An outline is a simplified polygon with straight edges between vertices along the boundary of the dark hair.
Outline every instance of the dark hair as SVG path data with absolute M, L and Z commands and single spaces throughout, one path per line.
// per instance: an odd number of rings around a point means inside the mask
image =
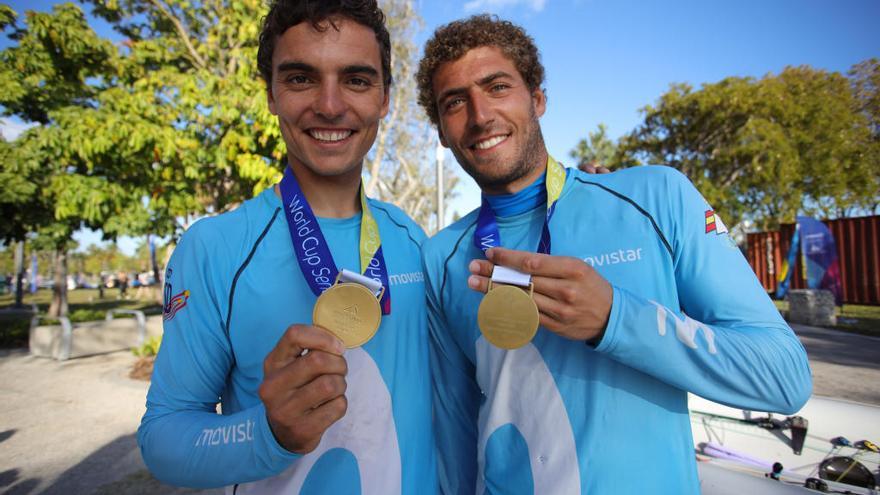
M 334 29 L 339 29 L 333 17 L 340 17 L 349 19 L 373 30 L 380 48 L 383 79 L 386 89 L 392 84 L 390 53 L 391 49 L 390 36 L 385 25 L 385 17 L 375 0 L 273 0 L 269 11 L 263 19 L 257 56 L 258 68 L 267 85 L 271 85 L 272 73 L 272 57 L 277 40 L 287 29 L 303 22 L 309 22 L 316 30 L 321 31 L 328 29 L 327 23 Z
M 487 46 L 497 47 L 510 59 L 531 91 L 539 89 L 544 80 L 544 68 L 540 61 L 540 56 L 533 39 L 520 27 L 512 23 L 487 14 L 482 14 L 447 24 L 438 28 L 426 45 L 416 78 L 419 92 L 418 98 L 419 102 L 435 125 L 439 125 L 439 119 L 432 82 L 433 76 L 438 67 L 444 63 L 455 61 L 472 49 Z

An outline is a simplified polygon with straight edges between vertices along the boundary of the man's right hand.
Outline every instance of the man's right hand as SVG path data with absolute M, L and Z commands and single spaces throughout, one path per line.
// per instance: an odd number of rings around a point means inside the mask
M 259 395 L 266 408 L 268 420 L 273 433 L 281 445 L 289 451 L 300 454 L 309 453 L 317 447 L 324 432 L 335 422 L 345 415 L 348 403 L 345 397 L 347 365 L 343 356 L 344 346 L 340 340 L 325 330 L 312 325 L 290 325 L 264 361 L 264 377 L 259 389 Z

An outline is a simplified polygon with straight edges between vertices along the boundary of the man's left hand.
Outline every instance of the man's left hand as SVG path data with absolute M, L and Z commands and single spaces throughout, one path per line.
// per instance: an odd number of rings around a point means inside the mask
M 486 293 L 494 265 L 499 265 L 514 269 L 530 275 L 534 288 L 534 299 L 539 311 L 540 324 L 549 330 L 569 339 L 587 341 L 598 341 L 603 335 L 610 314 L 613 292 L 611 285 L 592 268 L 580 259 L 499 248 L 491 248 L 486 253 L 488 260 L 473 260 L 468 267 L 472 275 L 468 278 L 468 284 L 471 289 Z

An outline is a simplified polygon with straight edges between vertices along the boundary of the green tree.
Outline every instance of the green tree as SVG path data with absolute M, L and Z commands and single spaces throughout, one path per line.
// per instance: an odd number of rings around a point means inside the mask
M 95 15 L 108 21 L 125 39 L 117 46 L 97 36 L 87 25 L 79 8 L 71 4 L 56 5 L 50 14 L 27 12 L 27 30 L 15 27 L 15 13 L 7 7 L 0 11 L 0 19 L 17 45 L 3 51 L 0 81 L 10 90 L 0 98 L 5 113 L 37 124 L 13 146 L 16 157 L 0 173 L 19 178 L 21 184 L 0 192 L 0 197 L 19 195 L 1 206 L 12 214 L 15 238 L 39 230 L 63 250 L 73 231 L 83 226 L 101 230 L 108 240 L 121 235 L 179 235 L 193 217 L 226 211 L 278 180 L 285 149 L 276 120 L 268 111 L 265 86 L 255 69 L 259 23 L 266 9 L 261 0 L 193 2 L 178 0 L 90 0 Z M 420 21 L 409 0 L 389 0 L 384 3 L 395 43 L 396 99 L 365 173 L 368 191 L 398 204 L 426 224 L 429 220 L 434 187 L 424 177 L 432 162 L 424 157 L 429 134 L 411 95 L 415 49 L 412 40 Z M 455 178 L 448 178 L 446 191 L 450 190 Z
M 280 177 L 278 161 L 284 156 L 279 130 L 267 108 L 265 88 L 256 69 L 257 36 L 263 9 L 262 1 L 209 2 L 124 0 L 120 1 L 93 1 L 94 14 L 108 20 L 126 40 L 119 87 L 116 95 L 118 120 L 131 122 L 132 148 L 146 151 L 147 156 L 129 157 L 137 166 L 154 170 L 149 209 L 158 217 L 156 234 L 180 234 L 192 216 L 223 212 L 268 186 Z
M 607 136 L 607 126 L 603 123 L 599 123 L 596 131 L 590 132 L 587 138 L 580 140 L 569 154 L 579 164 L 600 165 L 610 169 L 618 166 L 617 145 Z
M 862 201 L 870 194 L 871 165 L 865 160 L 864 147 L 868 130 L 864 115 L 858 112 L 850 81 L 843 75 L 805 67 L 788 67 L 777 75 L 768 75 L 760 79 L 732 77 L 696 90 L 686 84 L 675 84 L 652 106 L 643 108 L 644 122 L 619 143 L 618 155 L 623 162 L 664 164 L 677 168 L 690 178 L 707 199 L 733 227 L 747 215 L 758 228 L 773 228 L 781 223 L 792 222 L 798 213 L 827 217 Z
M 416 11 L 411 0 L 381 0 L 380 4 L 387 17 L 387 26 L 391 36 L 392 48 L 392 71 L 395 80 L 391 95 L 391 102 L 388 117 L 381 122 L 374 147 L 368 157 L 365 165 L 367 193 L 398 206 L 429 231 L 437 231 L 437 175 L 434 168 L 436 159 L 435 155 L 436 133 L 416 100 L 417 91 L 414 76 L 417 69 L 418 51 L 414 40 L 417 33 L 423 26 L 423 21 Z M 448 159 L 444 165 L 444 195 L 448 200 L 457 181 Z
M 869 181 L 866 185 L 868 192 L 873 191 L 873 194 L 868 194 L 859 206 L 867 212 L 880 213 L 880 159 L 880 59 L 872 58 L 852 67 L 848 74 L 852 82 L 857 107 L 858 111 L 864 115 L 869 124 L 870 132 L 864 144 L 864 159 L 873 172 L 873 181 Z
M 89 120 L 97 111 L 103 111 L 104 94 L 118 73 L 118 53 L 112 43 L 97 36 L 89 27 L 81 10 L 73 4 L 59 4 L 49 13 L 26 12 L 26 28 L 18 28 L 14 13 L 7 7 L 2 9 L 3 27 L 16 44 L 0 52 L 0 81 L 5 89 L 0 98 L 4 113 L 38 125 L 29 129 L 13 143 L 11 155 L 2 165 L 2 175 L 17 180 L 4 188 L 1 207 L 12 221 L 1 233 L 5 238 L 22 240 L 29 232 L 37 234 L 36 245 L 53 251 L 55 285 L 50 314 L 57 316 L 67 314 L 66 292 L 67 250 L 73 246 L 72 233 L 83 225 L 103 229 L 106 235 L 115 235 L 131 228 L 132 222 L 146 224 L 146 216 L 139 200 L 140 194 L 125 184 L 145 182 L 131 179 L 120 166 L 106 167 L 89 159 L 91 146 Z
M 149 209 L 157 216 L 185 219 L 172 233 L 180 233 L 192 215 L 219 213 L 236 205 L 279 180 L 285 148 L 276 119 L 268 111 L 265 86 L 256 69 L 259 25 L 266 8 L 261 0 L 195 2 L 176 0 L 133 0 L 111 1 L 91 0 L 95 14 L 109 21 L 126 39 L 126 54 L 123 71 L 131 101 L 131 110 L 120 105 L 116 112 L 125 117 L 135 112 L 140 117 L 149 106 L 152 127 L 136 130 L 139 136 L 154 143 L 152 166 L 157 170 Z M 396 203 L 426 225 L 429 219 L 433 186 L 425 169 L 433 162 L 425 157 L 430 130 L 415 103 L 413 74 L 417 52 L 413 40 L 421 22 L 410 0 L 386 0 L 381 2 L 391 31 L 393 72 L 396 80 L 389 117 L 382 123 L 376 143 L 365 167 L 366 192 Z M 449 173 L 448 191 L 455 182 Z

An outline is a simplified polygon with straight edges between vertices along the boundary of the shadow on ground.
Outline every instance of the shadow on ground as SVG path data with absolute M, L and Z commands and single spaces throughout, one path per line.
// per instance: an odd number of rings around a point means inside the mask
M 880 362 L 877 358 L 880 353 L 880 339 L 844 333 L 845 332 L 807 327 L 797 327 L 796 332 L 803 343 L 811 360 L 833 364 L 871 369 L 880 371 Z
M 39 484 L 40 480 L 39 479 L 31 478 L 23 480 L 19 480 L 19 469 L 13 469 L 0 473 L 3 479 L 0 483 L 0 488 L 5 488 L 7 483 L 11 485 L 7 491 L 4 491 L 4 494 L 11 495 L 24 495 L 31 494 Z
M 177 495 L 203 493 L 195 490 L 173 487 L 162 483 L 155 479 L 144 467 L 136 441 L 135 434 L 120 436 L 91 454 L 80 462 L 64 472 L 48 487 L 38 492 L 42 495 L 94 494 L 99 495 Z M 0 473 L 0 488 L 8 488 L 7 494 L 22 495 L 32 494 L 40 483 L 39 479 L 19 480 L 19 469 L 11 469 Z M 110 481 L 119 473 L 130 473 L 115 481 Z
M 28 494 L 32 492 L 39 483 L 39 479 L 29 478 L 31 479 L 20 479 L 21 473 L 19 469 L 10 469 L 0 472 L 0 489 L 5 489 L 4 494 Z M 0 432 L 0 443 L 1 443 L 13 436 L 17 430 L 11 429 Z

